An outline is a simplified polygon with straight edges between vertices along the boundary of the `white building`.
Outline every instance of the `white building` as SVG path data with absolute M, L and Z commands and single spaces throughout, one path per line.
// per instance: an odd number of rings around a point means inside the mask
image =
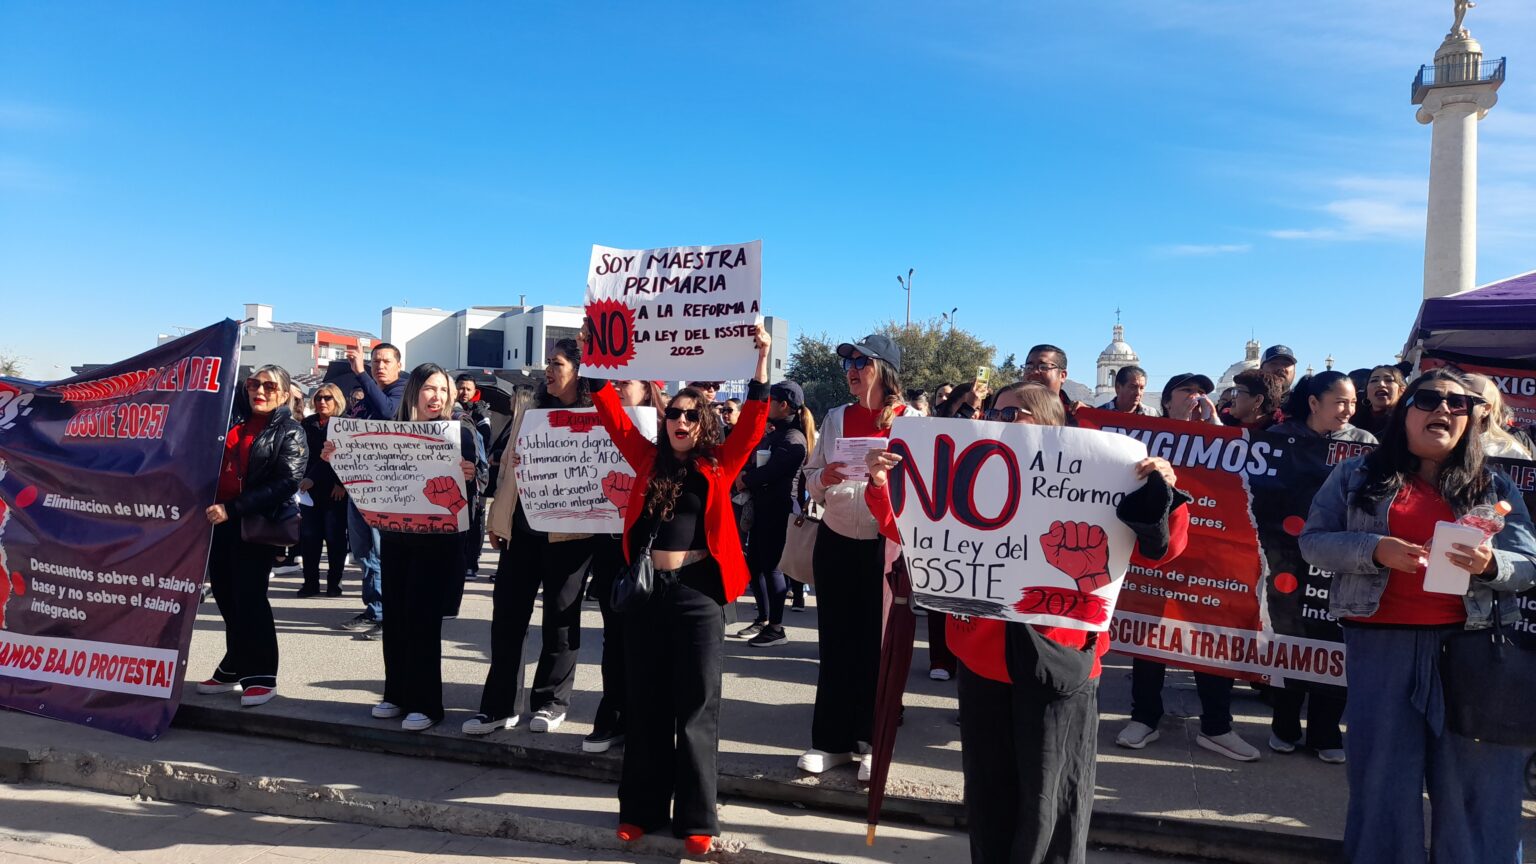
M 1245 354 L 1243 360 L 1233 364 L 1226 370 L 1218 381 L 1216 387 L 1217 394 L 1223 393 L 1227 389 L 1234 386 L 1234 380 L 1236 375 L 1248 370 L 1257 370 L 1261 364 L 1261 345 L 1256 339 L 1250 339 L 1245 346 Z
M 1124 341 L 1124 327 L 1118 321 L 1113 327 L 1111 343 L 1101 352 L 1097 360 L 1097 374 L 1096 385 L 1093 395 L 1095 405 L 1114 397 L 1115 393 L 1115 377 L 1119 370 L 1127 366 L 1139 365 L 1139 358 L 1135 351 Z
M 380 340 L 368 332 L 301 322 L 275 322 L 272 305 L 251 303 L 244 306 L 245 312 L 241 336 L 240 366 L 254 368 L 268 364 L 282 366 L 297 381 L 306 386 L 319 381 L 332 361 L 345 359 L 345 351 L 352 346 L 365 348 Z M 160 333 L 157 344 L 163 344 L 179 336 Z

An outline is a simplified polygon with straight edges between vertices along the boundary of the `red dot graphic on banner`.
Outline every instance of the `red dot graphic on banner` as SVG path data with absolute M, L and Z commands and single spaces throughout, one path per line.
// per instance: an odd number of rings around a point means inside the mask
M 1287 572 L 1283 572 L 1276 575 L 1274 581 L 1274 585 L 1277 591 L 1283 594 L 1289 594 L 1295 592 L 1298 587 L 1298 581 L 1293 574 Z
M 1292 536 L 1299 536 L 1304 528 L 1305 524 L 1305 518 L 1298 516 L 1291 516 L 1285 518 L 1282 523 L 1283 530 L 1288 534 Z
M 29 485 L 21 490 L 17 495 L 15 499 L 16 506 L 24 508 L 29 506 L 36 501 L 37 493 L 36 487 Z
M 630 362 L 635 357 L 635 311 L 620 301 L 609 299 L 588 304 L 585 310 L 590 329 L 582 360 L 586 364 L 601 368 L 618 368 Z

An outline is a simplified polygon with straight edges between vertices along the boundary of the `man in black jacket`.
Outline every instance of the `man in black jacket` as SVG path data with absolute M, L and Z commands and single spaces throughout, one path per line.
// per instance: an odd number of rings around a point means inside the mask
M 370 370 L 365 367 L 360 348 L 348 348 L 347 359 L 352 364 L 355 380 L 353 385 L 364 390 L 360 419 L 391 420 L 396 418 L 407 381 L 402 375 L 402 359 L 399 349 L 389 343 L 379 343 L 372 348 Z M 379 545 L 378 531 L 367 524 L 349 497 L 348 506 L 349 546 L 353 558 L 362 572 L 362 597 L 365 607 L 363 612 L 339 625 L 337 629 L 361 631 L 362 638 L 377 638 L 381 635 L 383 617 L 381 579 L 378 553 Z

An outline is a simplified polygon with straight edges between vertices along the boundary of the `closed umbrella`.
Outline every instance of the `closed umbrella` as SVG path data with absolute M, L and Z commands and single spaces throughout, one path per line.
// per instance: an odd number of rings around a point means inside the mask
M 900 555 L 898 546 L 886 542 L 887 554 L 896 556 L 888 563 L 883 584 L 881 656 L 875 706 L 871 773 L 868 795 L 868 824 L 866 842 L 872 846 L 883 800 L 902 709 L 902 700 L 911 665 L 915 628 L 915 616 L 911 601 L 911 585 L 904 559 Z

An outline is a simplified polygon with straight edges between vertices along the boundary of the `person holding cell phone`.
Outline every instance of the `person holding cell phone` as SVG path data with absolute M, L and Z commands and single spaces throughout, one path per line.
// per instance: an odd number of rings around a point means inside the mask
M 1349 800 L 1344 840 L 1345 859 L 1362 864 L 1425 860 L 1423 790 L 1430 794 L 1429 857 L 1433 861 L 1502 862 L 1517 861 L 1525 757 L 1519 750 L 1464 738 L 1448 728 L 1438 665 L 1444 643 L 1458 632 L 1489 628 L 1496 607 L 1506 628 L 1522 619 L 1518 603 L 1494 604 L 1495 595 L 1508 599 L 1536 584 L 1536 542 L 1529 512 L 1512 480 L 1486 466 L 1475 420 L 1481 401 L 1472 382 L 1455 370 L 1442 367 L 1410 381 L 1372 453 L 1339 463 L 1316 495 L 1299 541 L 1302 555 L 1313 566 L 1333 572 L 1329 610 L 1343 625 L 1349 698 L 1346 709 Z M 1426 548 L 1439 521 L 1454 521 L 1475 506 L 1504 500 L 1512 506 L 1503 527 L 1487 544 Z M 1442 555 L 1471 576 L 1464 596 L 1425 592 L 1424 571 L 1430 555 Z M 1507 696 L 1490 691 L 1490 702 Z

